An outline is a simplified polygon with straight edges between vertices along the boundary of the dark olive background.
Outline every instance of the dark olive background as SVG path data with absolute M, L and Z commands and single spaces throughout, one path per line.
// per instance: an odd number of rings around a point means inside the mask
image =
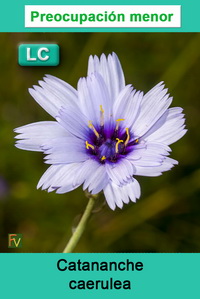
M 76 224 L 88 201 L 81 188 L 63 195 L 36 190 L 37 182 L 48 166 L 43 163 L 43 154 L 20 150 L 14 147 L 14 128 L 33 122 L 53 119 L 29 96 L 28 89 L 46 74 L 51 74 L 63 79 L 75 87 L 79 78 L 86 75 L 87 61 L 90 54 L 107 54 L 115 50 L 122 64 L 126 79 L 126 83 L 132 83 L 135 88 L 146 92 L 160 81 L 164 80 L 174 100 L 172 106 L 180 106 L 184 108 L 188 132 L 181 140 L 172 145 L 172 158 L 179 160 L 179 165 L 157 178 L 137 177 L 142 189 L 141 199 L 136 204 L 130 203 L 122 209 L 111 210 L 104 203 L 103 194 L 99 200 L 85 232 L 76 248 L 75 252 L 200 252 L 200 172 L 199 168 L 200 156 L 199 150 L 200 136 L 200 34 L 191 33 L 21 33 L 0 33 L 0 40 L 0 201 L 0 252 L 62 252 L 71 234 L 72 229 Z M 59 44 L 61 49 L 61 61 L 59 67 L 22 67 L 18 65 L 17 58 L 18 43 L 29 43 L 36 42 L 40 43 L 51 42 Z M 8 233 L 23 233 L 23 247 L 19 249 L 7 249 Z

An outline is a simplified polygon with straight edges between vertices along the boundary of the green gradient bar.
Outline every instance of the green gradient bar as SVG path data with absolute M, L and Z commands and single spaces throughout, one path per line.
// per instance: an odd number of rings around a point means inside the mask
M 189 1 L 183 0 L 167 0 L 155 0 L 150 3 L 149 1 L 145 0 L 139 1 L 135 1 L 127 0 L 123 2 L 119 0 L 101 1 L 94 1 L 90 0 L 84 1 L 76 0 L 67 2 L 68 5 L 134 5 L 178 5 L 182 5 L 181 11 L 182 19 L 180 28 L 44 28 L 25 28 L 25 5 L 31 4 L 32 5 L 36 4 L 41 5 L 66 5 L 66 0 L 60 0 L 56 2 L 55 0 L 44 0 L 40 2 L 34 0 L 30 3 L 25 0 L 17 1 L 11 0 L 1 4 L 0 32 L 5 32 L 70 32 L 199 32 L 200 30 L 199 14 L 200 8 L 200 2 L 196 0 Z
M 89 299 L 98 298 L 122 298 L 132 298 L 136 299 L 151 298 L 157 299 L 174 298 L 188 299 L 189 298 L 197 298 L 199 293 L 199 276 L 200 254 L 141 254 L 137 253 L 123 254 L 110 254 L 106 253 L 102 254 L 55 254 L 1 254 L 0 259 L 1 267 L 0 271 L 1 277 L 1 293 L 4 298 L 11 298 L 15 297 L 24 299 L 27 298 L 71 298 L 85 298 Z M 83 268 L 83 264 L 92 262 L 103 263 L 115 262 L 118 266 L 117 270 L 108 271 L 104 270 L 95 271 L 88 271 Z M 92 281 L 96 282 L 101 280 L 108 281 L 110 286 L 112 280 L 112 286 L 108 289 L 101 289 L 99 282 L 98 289 L 92 287 L 92 283 L 89 284 L 90 288 L 80 289 L 76 287 L 81 279 L 84 282 Z M 119 288 L 119 283 L 117 288 L 113 287 L 115 281 L 119 281 L 123 282 L 127 280 L 131 281 L 131 289 Z M 136 269 L 136 263 L 143 263 L 143 270 Z M 69 270 L 70 263 L 76 263 L 76 271 L 72 266 Z M 133 262 L 135 266 L 134 271 L 129 263 Z M 60 267 L 63 271 L 58 270 L 58 263 Z M 73 281 L 71 289 L 69 285 Z M 66 270 L 65 266 L 69 267 Z

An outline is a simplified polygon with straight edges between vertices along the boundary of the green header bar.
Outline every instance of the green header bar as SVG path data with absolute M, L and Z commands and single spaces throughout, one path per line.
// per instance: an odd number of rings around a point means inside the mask
M 5 2 L 1 5 L 0 32 L 200 32 L 199 12 L 200 10 L 200 2 L 196 0 L 190 1 L 186 0 L 172 1 L 166 0 L 152 1 L 150 4 L 150 1 L 134 1 L 126 0 L 125 2 L 121 1 L 104 1 L 106 0 L 100 1 L 71 1 L 61 0 L 57 1 L 49 0 L 37 1 L 32 0 L 32 1 L 25 0 L 17 1 L 13 0 Z M 177 28 L 119 28 L 74 28 L 25 28 L 25 5 L 67 5 L 77 5 L 77 7 L 81 5 L 109 5 L 113 6 L 120 5 L 181 5 L 181 27 Z

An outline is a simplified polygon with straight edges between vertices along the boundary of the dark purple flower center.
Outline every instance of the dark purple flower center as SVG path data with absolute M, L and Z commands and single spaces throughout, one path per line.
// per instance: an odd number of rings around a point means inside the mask
M 124 157 L 133 150 L 133 146 L 138 143 L 138 139 L 134 139 L 128 128 L 123 128 L 119 123 L 125 119 L 116 120 L 116 124 L 104 126 L 104 124 L 102 121 L 100 126 L 94 126 L 90 121 L 89 126 L 90 130 L 88 138 L 88 141 L 86 141 L 86 149 L 88 154 L 92 157 L 98 161 L 103 164 L 106 163 L 115 163 Z

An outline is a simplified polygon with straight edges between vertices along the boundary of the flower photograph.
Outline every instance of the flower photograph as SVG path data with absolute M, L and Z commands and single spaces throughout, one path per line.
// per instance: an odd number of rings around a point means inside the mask
M 1 62 L 3 72 L 1 94 L 1 141 L 0 194 L 2 233 L 0 237 L 2 246 L 0 252 L 200 252 L 200 210 L 198 198 L 200 176 L 198 148 L 199 134 L 198 130 L 199 90 L 198 86 L 200 54 L 200 34 L 160 33 L 25 33 L 22 34 L 1 34 L 1 42 L 5 44 L 7 49 Z M 19 43 L 57 43 L 60 47 L 60 65 L 51 67 L 20 66 L 17 61 Z M 8 237 L 10 233 L 22 234 L 23 246 L 12 249 L 8 247 Z

